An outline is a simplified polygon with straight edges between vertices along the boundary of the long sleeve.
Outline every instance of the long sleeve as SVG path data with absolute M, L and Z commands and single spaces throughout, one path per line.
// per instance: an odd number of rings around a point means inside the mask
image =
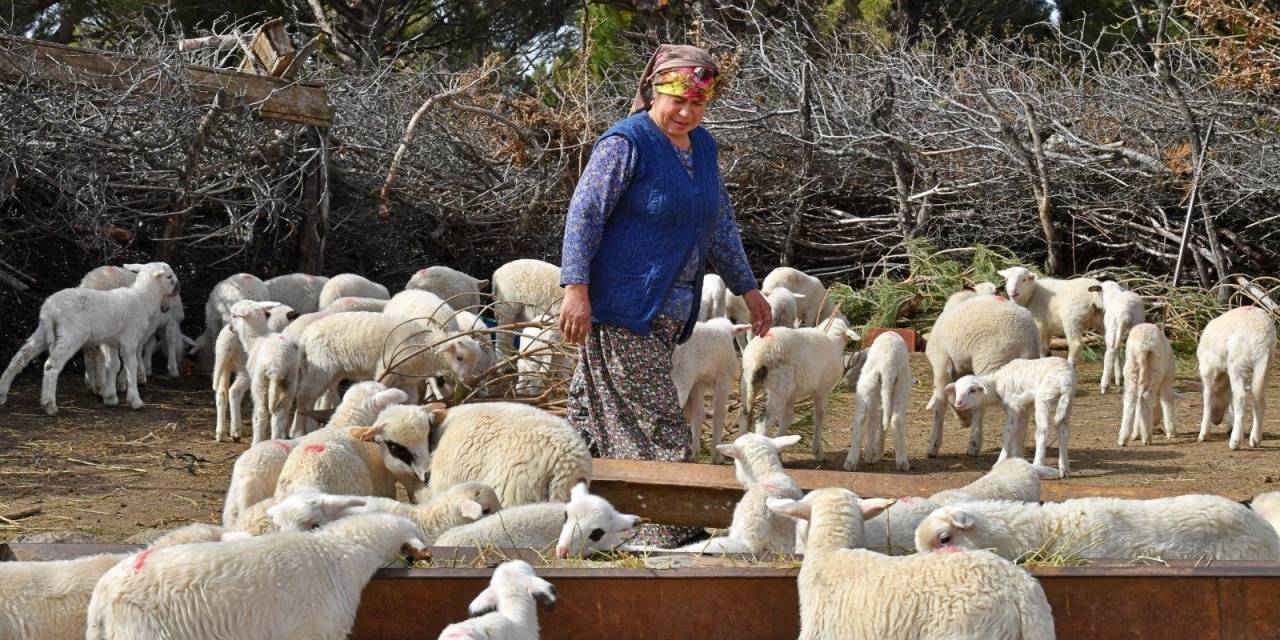
M 722 177 L 720 183 L 720 203 L 719 216 L 708 246 L 708 258 L 729 289 L 736 295 L 741 295 L 758 287 L 757 281 L 752 271 L 743 246 L 733 207 Z
M 591 263 L 600 244 L 605 225 L 619 198 L 630 182 L 635 160 L 630 142 L 622 136 L 609 136 L 596 145 L 574 192 L 566 220 L 562 251 L 562 266 L 561 285 L 576 284 L 589 284 Z

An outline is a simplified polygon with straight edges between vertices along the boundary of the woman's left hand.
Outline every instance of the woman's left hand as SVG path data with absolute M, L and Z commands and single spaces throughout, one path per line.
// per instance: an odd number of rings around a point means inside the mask
M 771 308 L 759 289 L 746 292 L 743 297 L 752 318 L 753 334 L 758 337 L 767 336 L 772 325 Z

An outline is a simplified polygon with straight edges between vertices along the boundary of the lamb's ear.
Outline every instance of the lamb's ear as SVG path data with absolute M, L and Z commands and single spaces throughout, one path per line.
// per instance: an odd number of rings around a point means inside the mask
M 738 445 L 734 444 L 721 444 L 716 446 L 718 452 L 725 456 L 734 459 L 740 459 L 743 454 L 742 448 Z
M 476 281 L 476 286 L 478 290 L 483 291 L 487 289 L 490 285 L 490 280 L 486 279 Z
M 809 503 L 787 498 L 767 498 L 767 504 L 768 508 L 775 513 L 803 520 L 809 520 L 811 515 L 812 505 Z
M 468 499 L 463 501 L 460 506 L 460 512 L 463 517 L 473 521 L 479 519 L 483 514 L 483 507 L 476 501 Z
M 860 499 L 859 504 L 864 520 L 874 518 L 897 501 L 893 499 L 873 498 Z
M 851 329 L 845 331 L 845 336 L 851 341 L 857 341 L 861 339 L 860 335 Z
M 733 327 L 733 333 L 736 335 L 746 335 L 751 329 L 753 325 L 747 324 L 734 324 Z
M 401 404 L 407 401 L 408 397 L 407 393 L 400 389 L 392 388 L 377 392 L 372 399 L 372 404 L 380 410 L 396 404 Z
M 427 412 L 429 421 L 432 426 L 438 426 L 442 424 L 447 416 L 448 410 L 448 406 L 442 402 L 434 402 L 423 405 L 422 409 Z
M 801 436 L 798 434 L 793 434 L 789 435 L 771 438 L 774 445 L 780 450 L 781 450 L 794 445 L 800 442 Z
M 618 531 L 627 531 L 643 524 L 648 524 L 650 520 L 637 515 L 627 514 L 618 514 L 614 519 L 614 524 Z
M 144 264 L 132 263 L 122 265 L 123 269 L 136 273 L 140 272 L 144 266 Z
M 491 586 L 481 592 L 470 604 L 468 608 L 471 617 L 476 617 L 497 610 L 498 602 L 498 596 L 496 590 Z
M 1006 279 L 1010 278 L 1015 268 L 1016 267 L 1010 267 L 997 271 L 997 274 Z
M 365 497 L 355 496 L 326 495 L 321 498 L 320 503 L 321 510 L 325 517 L 331 521 L 345 517 L 354 511 L 364 507 L 368 504 Z
M 956 384 L 953 382 L 947 384 L 944 388 L 944 396 L 950 398 L 954 398 L 956 394 Z
M 351 437 L 357 440 L 368 442 L 373 442 L 377 436 L 381 434 L 383 430 L 383 425 L 377 425 L 373 426 L 362 426 L 350 427 L 349 430 Z
M 585 480 L 581 480 L 571 488 L 571 499 L 580 499 L 589 495 L 589 490 Z
M 792 479 L 784 474 L 780 474 L 757 482 L 756 486 L 770 496 L 779 497 L 783 497 L 794 490 L 799 490 Z
M 973 528 L 975 524 L 975 520 L 972 514 L 963 510 L 954 510 L 947 514 L 947 520 L 955 529 L 966 530 Z
M 541 578 L 534 576 L 529 578 L 529 592 L 536 602 L 546 609 L 550 610 L 554 609 L 557 601 L 556 590 L 552 584 Z

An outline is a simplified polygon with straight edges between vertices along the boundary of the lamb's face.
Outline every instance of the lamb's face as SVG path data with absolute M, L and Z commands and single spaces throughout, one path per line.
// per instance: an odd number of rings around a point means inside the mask
M 539 604 L 548 609 L 554 608 L 556 601 L 556 590 L 550 583 L 536 576 L 533 568 L 524 561 L 514 560 L 502 564 L 495 570 L 489 586 L 469 605 L 469 614 L 474 617 L 483 615 L 498 608 L 499 601 L 512 596 L 532 598 Z M 470 638 L 472 635 L 459 635 L 458 638 Z
M 981 529 L 977 516 L 961 507 L 941 507 L 929 515 L 916 529 L 916 547 L 918 552 L 923 553 L 939 550 L 968 550 L 984 547 L 974 539 Z
M 314 493 L 301 493 L 290 495 L 268 509 L 267 514 L 281 531 L 309 531 L 351 514 L 365 511 L 367 504 L 365 498 L 357 496 L 345 496 Z
M 997 272 L 1005 278 L 1005 289 L 1010 299 L 1021 304 L 1025 303 L 1030 296 L 1035 282 L 1036 276 L 1024 267 L 1011 267 Z
M 436 416 L 438 405 L 417 406 L 395 405 L 381 411 L 372 429 L 372 440 L 378 445 L 387 469 L 397 474 L 411 475 L 421 481 L 426 482 L 430 471 L 431 453 L 431 431 L 442 419 L 442 415 Z
M 614 549 L 622 543 L 622 534 L 647 521 L 635 515 L 620 514 L 603 498 L 589 494 L 585 484 L 578 484 L 572 490 L 571 500 L 566 506 L 566 515 L 556 549 L 557 558 L 585 556 L 595 551 Z
M 717 446 L 720 453 L 733 459 L 736 479 L 745 487 L 750 487 L 758 481 L 757 475 L 780 468 L 780 451 L 799 442 L 801 436 L 793 435 L 770 438 L 760 434 L 751 432 L 741 435 L 731 444 L 724 444 Z
M 483 483 L 477 482 L 464 482 L 450 488 L 447 493 L 456 503 L 460 505 L 461 515 L 470 520 L 477 520 L 485 516 L 498 512 L 501 508 L 500 500 L 493 488 Z
M 985 389 L 973 375 L 965 375 L 955 382 L 947 385 L 945 392 L 948 397 L 953 398 L 953 406 L 958 411 L 970 412 L 982 406 L 985 401 Z
M 469 384 L 475 381 L 476 376 L 480 373 L 478 367 L 483 355 L 483 351 L 479 342 L 470 336 L 460 336 L 445 343 L 439 348 L 439 352 L 457 379 Z

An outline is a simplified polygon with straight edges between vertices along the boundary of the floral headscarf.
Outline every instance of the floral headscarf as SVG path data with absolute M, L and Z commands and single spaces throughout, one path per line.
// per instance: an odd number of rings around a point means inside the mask
M 647 110 L 651 105 L 653 92 L 685 97 L 710 100 L 715 94 L 718 71 L 714 60 L 708 52 L 700 48 L 688 45 L 661 44 L 657 49 L 644 69 L 632 104 L 631 113 Z

